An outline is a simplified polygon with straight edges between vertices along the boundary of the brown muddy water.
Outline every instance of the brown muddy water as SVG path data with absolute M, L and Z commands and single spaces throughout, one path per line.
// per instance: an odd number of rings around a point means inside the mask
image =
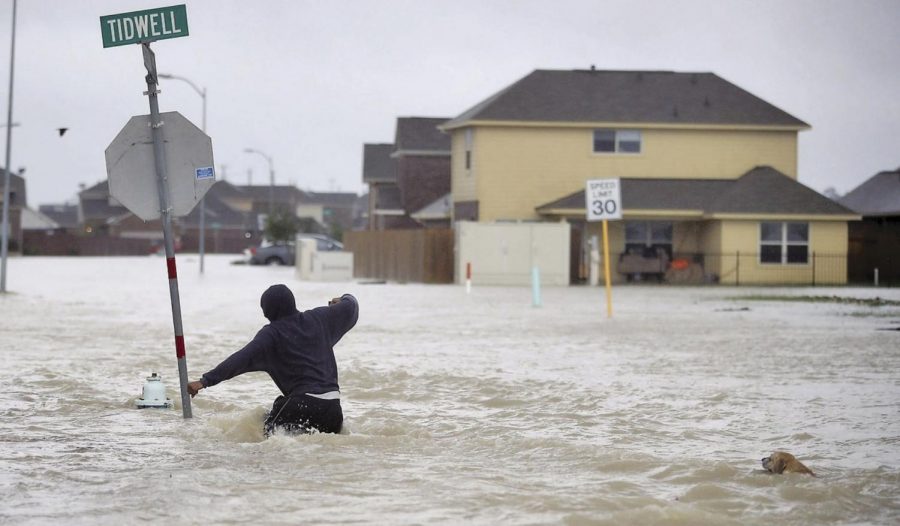
M 362 303 L 359 324 L 336 347 L 345 419 L 344 434 L 262 438 L 261 422 L 277 391 L 265 373 L 248 374 L 206 390 L 193 400 L 194 419 L 184 421 L 180 410 L 137 410 L 133 405 L 149 372 L 162 373 L 171 399 L 178 401 L 178 382 L 165 265 L 163 258 L 13 258 L 9 260 L 8 294 L 0 298 L 0 524 L 302 524 L 895 524 L 900 522 L 900 330 L 900 307 L 742 299 L 750 294 L 900 298 L 899 289 L 761 289 L 637 286 L 613 288 L 615 316 L 607 320 L 602 287 L 545 288 L 542 307 L 532 307 L 530 288 L 476 286 L 467 297 L 464 287 L 391 284 L 315 284 L 296 281 L 292 269 L 229 265 L 233 257 L 207 257 L 205 275 L 198 275 L 196 256 L 178 256 L 188 367 L 194 379 L 245 343 L 264 322 L 257 298 L 269 284 L 283 282 L 293 289 L 301 308 L 310 308 L 348 291 Z M 771 475 L 762 471 L 759 459 L 775 450 L 789 450 L 820 476 Z

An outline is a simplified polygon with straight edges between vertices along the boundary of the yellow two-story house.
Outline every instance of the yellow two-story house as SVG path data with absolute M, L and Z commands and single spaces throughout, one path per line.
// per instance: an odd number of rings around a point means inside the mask
M 797 182 L 798 134 L 810 125 L 712 73 L 687 73 L 663 71 L 602 71 L 593 69 L 569 71 L 537 70 L 439 127 L 451 135 L 451 178 L 454 221 L 565 220 L 573 227 L 573 281 L 585 277 L 601 231 L 599 224 L 585 221 L 585 183 L 594 179 L 617 178 L 620 182 L 623 220 L 609 222 L 610 258 L 616 280 L 661 279 L 678 282 L 845 284 L 846 280 L 847 222 L 860 216 Z

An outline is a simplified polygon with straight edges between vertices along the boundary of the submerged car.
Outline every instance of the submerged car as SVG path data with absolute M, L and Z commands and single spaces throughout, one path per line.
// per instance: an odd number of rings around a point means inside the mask
M 259 246 L 248 249 L 249 255 L 248 262 L 252 265 L 294 265 L 296 249 L 294 242 L 281 242 L 271 243 L 265 242 Z M 318 251 L 339 251 L 344 249 L 342 243 L 328 236 L 317 234 L 299 234 L 295 239 L 315 239 Z

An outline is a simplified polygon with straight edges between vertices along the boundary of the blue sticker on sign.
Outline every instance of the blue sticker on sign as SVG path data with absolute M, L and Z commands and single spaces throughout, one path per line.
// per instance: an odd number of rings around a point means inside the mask
M 205 167 L 201 168 L 196 168 L 196 179 L 199 180 L 214 178 L 214 171 L 213 167 Z

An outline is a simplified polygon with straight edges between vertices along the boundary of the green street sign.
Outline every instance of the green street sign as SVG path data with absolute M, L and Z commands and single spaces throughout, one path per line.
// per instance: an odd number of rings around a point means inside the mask
M 100 17 L 101 31 L 104 48 L 172 38 L 188 36 L 188 25 L 185 4 L 166 7 L 104 16 Z

